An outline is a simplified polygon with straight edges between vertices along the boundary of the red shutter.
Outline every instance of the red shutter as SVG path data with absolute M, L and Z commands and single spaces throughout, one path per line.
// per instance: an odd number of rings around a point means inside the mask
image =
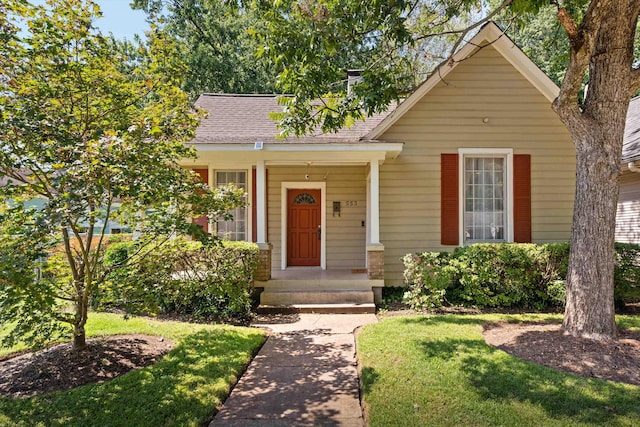
M 459 245 L 459 195 L 458 154 L 441 154 L 441 244 L 446 245 Z
M 209 227 L 208 220 L 207 216 L 201 216 L 197 218 L 192 218 L 192 222 L 197 224 L 201 226 L 205 232 L 209 232 Z M 208 179 L 208 169 L 193 169 L 194 173 L 199 176 L 199 177 L 204 183 L 208 184 L 209 180 Z
M 513 181 L 514 203 L 514 211 L 513 215 L 514 221 L 514 242 L 523 243 L 529 243 L 532 241 L 531 230 L 531 156 L 527 154 L 519 154 L 513 156 Z

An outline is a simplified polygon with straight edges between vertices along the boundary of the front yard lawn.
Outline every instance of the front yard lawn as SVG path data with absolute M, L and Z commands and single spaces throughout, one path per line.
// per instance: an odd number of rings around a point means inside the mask
M 145 318 L 133 318 L 126 320 L 117 315 L 101 313 L 91 313 L 87 327 L 88 336 L 123 334 L 146 334 L 163 336 L 176 342 L 175 348 L 153 365 L 133 371 L 105 383 L 82 386 L 71 390 L 55 392 L 27 398 L 0 398 L 0 425 L 21 426 L 205 426 L 212 418 L 216 409 L 227 396 L 232 385 L 265 340 L 264 333 L 255 329 L 218 325 L 207 325 L 156 321 Z
M 524 361 L 486 344 L 482 335 L 482 324 L 486 322 L 513 321 L 559 321 L 561 317 L 554 315 L 446 315 L 442 316 L 420 316 L 387 318 L 377 324 L 365 326 L 358 336 L 358 355 L 362 368 L 363 400 L 371 426 L 524 426 L 528 425 L 551 426 L 605 425 L 618 426 L 640 426 L 640 387 L 600 380 L 583 378 Z M 619 325 L 640 330 L 640 317 L 619 317 Z

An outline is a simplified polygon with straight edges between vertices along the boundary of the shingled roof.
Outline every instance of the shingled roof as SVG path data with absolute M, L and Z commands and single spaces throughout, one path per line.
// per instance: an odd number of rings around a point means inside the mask
M 622 161 L 625 163 L 640 160 L 640 97 L 633 98 L 630 103 L 627 115 L 622 154 Z
M 207 111 L 209 116 L 202 120 L 197 130 L 196 138 L 191 142 L 197 144 L 220 144 L 241 143 L 252 144 L 259 140 L 268 143 L 351 143 L 362 142 L 361 138 L 372 130 L 387 116 L 388 112 L 372 116 L 363 121 L 359 121 L 350 128 L 342 129 L 336 133 L 324 134 L 320 132 L 316 134 L 303 137 L 291 137 L 281 140 L 276 138 L 279 132 L 276 122 L 269 117 L 270 112 L 281 112 L 283 107 L 277 103 L 277 95 L 204 94 L 196 102 L 196 106 Z

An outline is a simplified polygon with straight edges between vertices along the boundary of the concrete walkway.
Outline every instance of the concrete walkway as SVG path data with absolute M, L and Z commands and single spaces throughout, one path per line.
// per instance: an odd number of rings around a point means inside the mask
M 364 423 L 360 404 L 359 381 L 356 365 L 354 331 L 358 326 L 378 322 L 374 314 L 298 314 L 295 319 L 280 323 L 258 324 L 253 326 L 270 328 L 272 333 L 212 422 L 209 427 L 230 426 L 353 426 L 363 427 Z

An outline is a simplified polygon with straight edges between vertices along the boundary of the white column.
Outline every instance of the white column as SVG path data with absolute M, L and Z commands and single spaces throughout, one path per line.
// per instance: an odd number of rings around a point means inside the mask
M 380 244 L 379 223 L 379 164 L 377 159 L 370 162 L 370 183 L 369 187 L 370 195 L 369 199 L 370 209 L 370 239 L 369 244 L 374 244 L 372 245 Z
M 265 160 L 258 160 L 256 167 L 256 185 L 255 189 L 256 193 L 256 204 L 257 202 L 256 210 L 257 232 L 256 241 L 258 244 L 265 243 L 266 235 L 266 184 Z

